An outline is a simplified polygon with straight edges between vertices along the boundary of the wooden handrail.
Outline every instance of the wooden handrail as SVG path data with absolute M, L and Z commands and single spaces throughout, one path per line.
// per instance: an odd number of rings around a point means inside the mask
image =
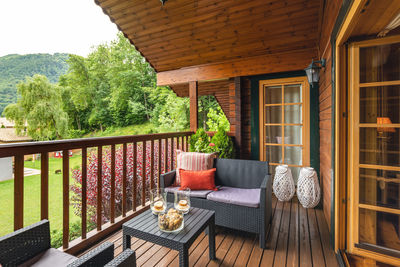
M 23 228 L 24 200 L 24 155 L 41 154 L 41 173 L 40 177 L 41 183 L 40 212 L 37 216 L 43 219 L 48 218 L 49 207 L 52 203 L 49 199 L 49 152 L 62 151 L 62 187 L 63 205 L 62 209 L 63 223 L 63 228 L 62 248 L 67 251 L 78 251 L 85 248 L 84 246 L 96 240 L 109 233 L 108 226 L 114 229 L 116 224 L 120 225 L 122 221 L 135 216 L 138 212 L 142 212 L 148 206 L 148 190 L 159 186 L 159 175 L 175 167 L 175 149 L 187 150 L 189 137 L 193 132 L 179 132 L 175 133 L 168 133 L 114 137 L 91 138 L 7 144 L 0 145 L 0 157 L 14 157 L 14 171 L 15 175 L 14 186 L 14 226 L 15 230 Z M 81 178 L 81 221 L 82 231 L 79 241 L 69 242 L 70 212 L 70 171 L 69 154 L 71 149 L 80 149 L 82 153 Z M 96 229 L 87 234 L 87 218 L 88 204 L 87 197 L 93 188 L 88 186 L 88 153 L 97 148 L 97 175 L 95 182 L 97 192 L 95 205 L 96 215 L 95 221 Z M 122 149 L 122 188 L 116 185 L 117 168 L 116 161 L 117 147 Z M 138 162 L 138 145 L 142 150 L 140 180 L 137 172 Z M 117 193 L 122 197 L 122 210 L 118 210 L 119 215 L 115 209 Z M 103 194 L 107 190 L 111 191 L 109 202 L 103 204 Z M 109 222 L 104 223 L 103 211 L 108 206 Z M 103 177 L 110 177 L 109 188 L 104 188 Z M 132 183 L 128 188 L 128 171 L 129 169 L 129 184 L 132 179 Z M 142 186 L 138 193 L 138 182 Z M 128 197 L 128 191 L 130 192 L 132 199 Z M 104 150 L 111 154 L 104 154 Z M 117 188 L 122 192 L 116 192 Z M 146 167 L 150 168 L 149 173 Z M 128 205 L 131 201 L 133 205 Z M 154 175 L 158 176 L 156 180 Z
M 108 137 L 87 138 L 77 139 L 71 139 L 61 140 L 32 142 L 3 144 L 0 145 L 0 158 L 6 157 L 10 157 L 18 155 L 40 154 L 40 153 L 84 148 L 102 146 L 106 146 L 114 144 L 118 144 L 138 142 L 148 141 L 160 139 L 163 139 L 180 136 L 190 136 L 194 132 L 177 132 L 175 133 L 161 133 L 145 135 L 134 135 L 128 136 Z

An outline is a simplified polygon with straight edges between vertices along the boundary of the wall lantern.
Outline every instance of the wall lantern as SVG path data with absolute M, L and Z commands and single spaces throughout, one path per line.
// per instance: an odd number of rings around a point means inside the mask
M 163 4 L 161 5 L 164 5 L 166 1 L 169 1 L 167 0 L 161 0 L 159 1 Z
M 319 72 L 322 67 L 325 67 L 326 61 L 325 59 L 323 59 L 316 61 L 312 60 L 312 62 L 305 70 L 308 80 L 309 84 L 313 87 L 317 85 L 318 85 L 319 79 Z

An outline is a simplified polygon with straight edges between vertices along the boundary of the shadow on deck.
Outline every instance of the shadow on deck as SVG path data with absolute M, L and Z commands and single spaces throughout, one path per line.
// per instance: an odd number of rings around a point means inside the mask
M 257 235 L 217 227 L 216 244 L 217 261 L 210 261 L 208 255 L 208 238 L 203 232 L 189 249 L 190 256 L 189 261 L 190 266 L 308 266 L 338 266 L 337 260 L 329 242 L 329 230 L 321 209 L 304 209 L 295 197 L 291 202 L 282 203 L 273 198 L 273 214 L 272 225 L 268 232 L 267 249 L 263 250 L 259 247 Z M 132 237 L 132 249 L 136 251 L 137 262 L 139 266 L 179 266 L 178 252 Z M 122 229 L 101 242 L 109 241 L 115 243 L 115 256 L 122 252 Z

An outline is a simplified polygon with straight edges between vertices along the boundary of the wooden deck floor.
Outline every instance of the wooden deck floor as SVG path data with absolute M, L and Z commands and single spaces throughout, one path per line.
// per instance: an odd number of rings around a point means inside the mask
M 217 227 L 216 244 L 217 261 L 210 261 L 208 255 L 208 238 L 203 232 L 190 248 L 189 265 L 194 266 L 304 266 L 308 267 L 333 266 L 338 266 L 336 258 L 330 245 L 328 228 L 321 209 L 304 209 L 295 197 L 291 202 L 285 203 L 280 202 L 273 198 L 273 218 L 267 241 L 268 249 L 260 249 L 257 235 L 245 233 Z M 178 266 L 178 252 L 132 237 L 132 247 L 136 252 L 138 266 Z M 118 231 L 102 242 L 110 241 L 115 243 L 115 256 L 122 252 L 122 232 Z

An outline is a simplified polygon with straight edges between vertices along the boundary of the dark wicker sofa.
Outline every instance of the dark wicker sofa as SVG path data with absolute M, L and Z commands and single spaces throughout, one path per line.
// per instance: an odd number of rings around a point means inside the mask
M 265 238 L 267 226 L 270 223 L 272 206 L 271 197 L 272 191 L 271 178 L 268 172 L 268 163 L 260 161 L 246 160 L 222 159 L 214 159 L 214 167 L 216 168 L 215 181 L 220 193 L 233 191 L 239 194 L 252 194 L 251 191 L 259 194 L 255 194 L 258 204 L 253 206 L 230 201 L 221 202 L 211 197 L 217 193 L 210 192 L 200 196 L 196 193 L 203 193 L 192 191 L 191 196 L 191 205 L 195 207 L 207 209 L 215 211 L 215 223 L 220 226 L 259 234 L 260 247 L 265 249 Z M 161 175 L 160 180 L 160 187 L 168 189 L 167 198 L 169 202 L 174 202 L 174 197 L 173 190 L 177 190 L 177 188 L 172 188 L 175 178 L 175 170 Z M 238 201 L 240 202 L 240 196 Z
M 0 265 L 4 267 L 9 266 L 67 266 L 71 267 L 80 266 L 107 266 L 111 267 L 118 266 L 136 266 L 135 252 L 131 250 L 124 250 L 118 257 L 114 258 L 114 243 L 106 242 L 79 258 L 50 247 L 50 229 L 48 220 L 42 220 L 42 221 L 18 230 L 0 238 Z

